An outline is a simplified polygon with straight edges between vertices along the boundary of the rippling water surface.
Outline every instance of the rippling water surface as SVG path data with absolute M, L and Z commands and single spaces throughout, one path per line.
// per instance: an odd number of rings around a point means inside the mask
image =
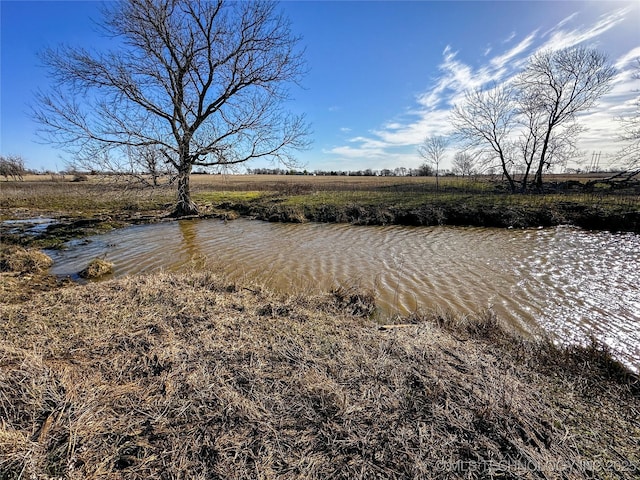
M 490 306 L 516 329 L 531 332 L 542 326 L 565 340 L 574 341 L 593 335 L 610 345 L 624 361 L 637 370 L 640 366 L 640 235 L 584 231 L 567 227 L 535 230 L 517 230 L 451 227 L 363 227 L 341 224 L 281 224 L 240 219 L 229 223 L 213 220 L 184 221 L 131 227 L 90 238 L 88 242 L 74 242 L 68 250 L 50 253 L 54 259 L 53 274 L 74 275 L 97 256 L 115 263 L 115 276 L 165 269 L 179 269 L 204 256 L 219 263 L 230 274 L 259 278 L 282 290 L 327 289 L 336 284 L 358 284 L 376 289 L 380 307 L 388 313 L 413 311 L 417 308 L 448 308 L 461 312 L 472 312 Z

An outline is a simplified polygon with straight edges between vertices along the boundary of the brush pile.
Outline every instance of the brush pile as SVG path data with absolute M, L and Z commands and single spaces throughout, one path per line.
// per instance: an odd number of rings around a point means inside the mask
M 404 327 L 380 330 L 367 309 L 368 295 L 346 294 L 344 289 L 320 296 L 280 296 L 256 285 L 240 285 L 208 272 L 133 277 L 45 292 L 25 303 L 0 304 L 0 479 L 37 478 L 95 479 L 189 479 L 526 478 L 637 478 L 640 473 L 640 395 L 635 377 L 595 345 L 561 350 L 547 341 L 526 341 L 507 334 L 489 312 L 475 318 L 425 314 L 399 320 Z

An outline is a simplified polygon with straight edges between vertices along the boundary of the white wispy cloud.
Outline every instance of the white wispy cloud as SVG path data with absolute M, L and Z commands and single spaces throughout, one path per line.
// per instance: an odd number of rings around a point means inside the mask
M 624 20 L 632 10 L 630 6 L 615 10 L 601 16 L 590 24 L 573 26 L 579 16 L 577 11 L 542 33 L 537 29 L 526 35 L 509 48 L 497 53 L 490 46 L 485 50 L 482 65 L 474 66 L 459 59 L 459 52 L 451 45 L 447 45 L 442 52 L 442 60 L 438 67 L 439 74 L 433 81 L 431 87 L 415 97 L 415 104 L 396 118 L 364 134 L 350 138 L 347 145 L 339 146 L 326 150 L 325 153 L 348 159 L 359 159 L 376 162 L 387 161 L 389 167 L 395 161 L 408 166 L 417 165 L 420 161 L 415 150 L 427 135 L 448 135 L 451 129 L 449 118 L 451 108 L 464 97 L 464 93 L 469 90 L 507 82 L 518 73 L 531 55 L 544 50 L 570 47 L 586 43 L 590 44 Z M 598 110 L 583 116 L 590 129 L 584 136 L 582 148 L 595 150 L 607 137 L 611 137 L 611 124 L 613 117 L 622 115 L 633 106 L 633 90 L 639 88 L 631 73 L 631 64 L 640 54 L 640 46 L 636 46 L 613 62 L 619 72 L 613 83 L 612 91 L 602 98 Z M 516 39 L 516 33 L 512 32 L 501 44 L 505 45 Z
M 617 141 L 618 132 L 616 128 L 612 129 L 612 124 L 635 113 L 637 107 L 637 103 L 640 96 L 640 79 L 636 78 L 640 71 L 638 62 L 640 62 L 640 45 L 619 56 L 613 63 L 618 72 L 612 83 L 612 87 L 609 93 L 603 96 L 598 103 L 598 108 L 588 112 L 580 116 L 582 124 L 588 125 L 588 129 L 581 137 L 582 148 L 588 152 L 598 152 L 603 151 L 611 157 L 613 152 L 623 145 Z M 602 140 L 608 139 L 609 143 Z
M 606 32 L 622 21 L 631 11 L 633 7 L 625 7 L 606 14 L 602 14 L 598 21 L 591 25 L 578 27 L 571 30 L 564 30 L 561 28 L 565 25 L 566 21 L 561 22 L 553 29 L 548 32 L 548 40 L 540 46 L 538 50 L 553 49 L 560 49 L 575 46 L 594 39 Z M 564 20 L 571 20 L 572 16 Z
M 516 37 L 516 32 L 514 31 L 512 31 L 507 38 L 506 38 L 501 42 L 504 44 L 508 43 Z
M 505 68 L 508 64 L 512 64 L 513 67 L 520 67 L 526 59 L 522 55 L 528 52 L 534 41 L 537 35 L 537 30 L 530 34 L 508 51 L 491 59 L 490 62 L 491 67 L 498 70 Z M 514 59 L 517 62 L 514 64 Z
M 330 154 L 347 159 L 377 158 L 385 156 L 385 150 L 382 148 L 370 148 L 360 145 L 356 147 L 346 145 L 344 146 L 339 146 L 323 150 L 323 154 Z
M 637 62 L 640 61 L 640 46 L 637 46 L 621 56 L 615 61 L 614 65 L 616 69 L 621 70 L 628 70 L 628 67 L 634 67 Z
M 543 33 L 543 36 L 546 36 L 560 29 L 565 25 L 570 22 L 579 15 L 579 12 L 573 12 L 573 13 L 566 17 L 555 25 L 550 29 Z
M 372 138 L 364 137 L 355 137 L 349 140 L 350 143 L 358 144 L 354 147 L 348 145 L 344 146 L 338 146 L 324 150 L 324 153 L 329 153 L 344 157 L 345 158 L 357 158 L 362 155 L 366 155 L 370 157 L 377 157 L 385 155 L 385 149 L 389 146 L 386 142 Z
M 424 140 L 425 136 L 430 135 L 446 135 L 450 132 L 449 109 L 436 109 L 438 110 L 418 111 L 413 114 L 417 120 L 406 122 L 394 122 L 385 124 L 382 128 L 371 132 L 387 146 L 401 147 L 410 146 L 416 146 Z

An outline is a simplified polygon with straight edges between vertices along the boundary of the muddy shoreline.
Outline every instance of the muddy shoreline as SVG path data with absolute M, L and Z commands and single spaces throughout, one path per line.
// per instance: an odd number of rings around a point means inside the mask
M 616 211 L 605 210 L 596 205 L 590 206 L 559 202 L 549 207 L 514 206 L 457 204 L 426 204 L 411 208 L 392 206 L 364 205 L 355 204 L 342 206 L 328 204 L 322 205 L 288 205 L 286 199 L 279 198 L 252 202 L 209 204 L 202 205 L 200 216 L 187 218 L 232 220 L 241 216 L 269 222 L 298 223 L 310 222 L 329 223 L 347 223 L 357 225 L 435 226 L 440 225 L 509 228 L 531 228 L 570 225 L 589 230 L 640 232 L 640 211 L 621 208 Z M 64 242 L 132 225 L 174 221 L 167 210 L 134 214 L 118 212 L 111 215 L 88 215 L 85 219 L 53 213 L 48 216 L 50 223 L 34 232 L 28 219 L 41 217 L 29 217 L 25 212 L 22 216 L 23 223 L 17 224 L 4 222 L 0 223 L 0 234 L 3 243 L 42 248 L 63 248 Z

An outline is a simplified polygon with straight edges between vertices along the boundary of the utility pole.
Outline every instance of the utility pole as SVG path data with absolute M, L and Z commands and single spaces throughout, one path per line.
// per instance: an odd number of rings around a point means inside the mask
M 600 160 L 602 153 L 601 151 L 596 153 L 594 150 L 592 153 L 592 157 L 589 169 L 590 174 L 598 171 L 599 167 Z

